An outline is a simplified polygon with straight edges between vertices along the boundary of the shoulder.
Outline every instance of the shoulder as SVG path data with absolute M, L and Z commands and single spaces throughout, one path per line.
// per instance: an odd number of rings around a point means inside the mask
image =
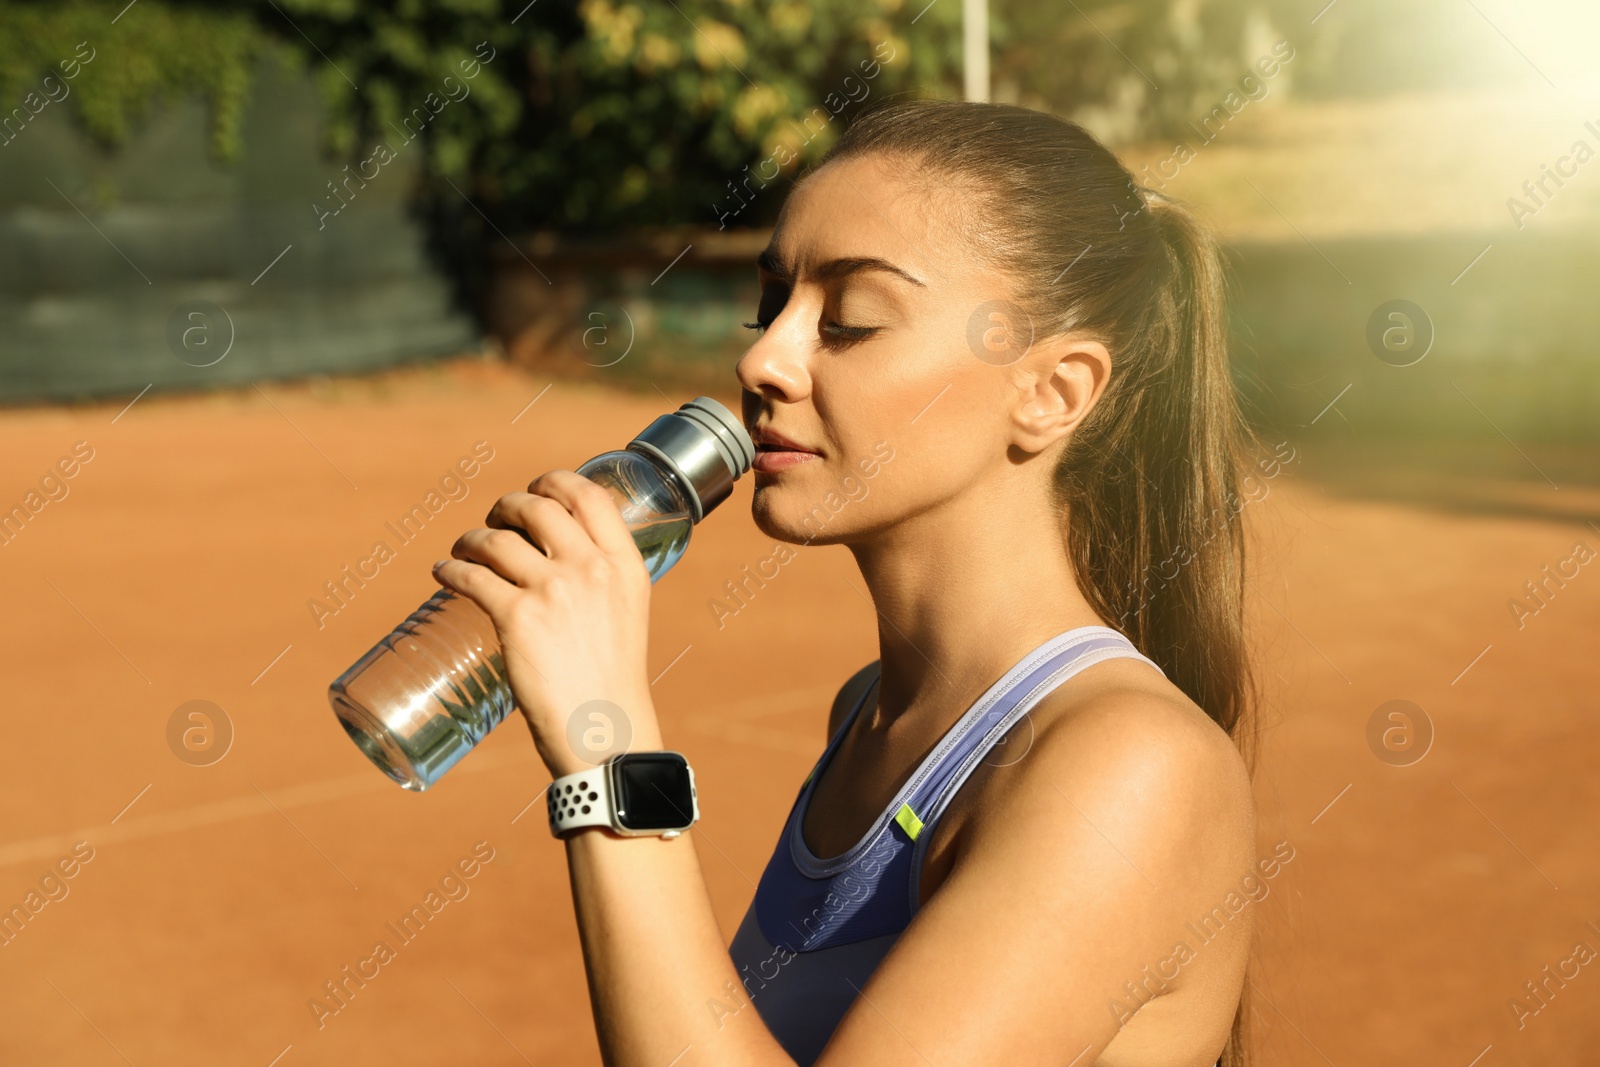
M 1221 1049 L 1239 1001 L 1254 920 L 1237 890 L 1255 871 L 1253 808 L 1248 774 L 1229 737 L 1183 694 L 1135 660 L 1114 660 L 1096 665 L 1042 700 L 1029 716 L 1035 735 L 1025 754 L 1000 767 L 990 762 L 974 771 L 969 811 L 953 842 L 951 868 L 883 960 L 834 1037 L 820 1063 L 903 1062 L 905 1031 L 918 1033 L 918 1044 L 964 1063 L 1044 1062 L 1089 1041 L 1103 1052 L 1137 1014 L 1142 1037 L 1120 1045 L 1142 1062 L 1175 1059 L 1147 1054 L 1164 1043 L 1188 1049 Z M 1004 1018 L 1006 1026 L 973 1029 L 972 1018 Z M 1203 939 L 1190 928 L 1197 921 L 1208 931 Z
M 965 836 L 972 852 L 1008 852 L 1022 842 L 1036 864 L 1082 865 L 1095 852 L 1110 872 L 1121 866 L 1123 875 L 1174 891 L 1162 894 L 1175 905 L 1193 894 L 1203 899 L 1236 880 L 1255 863 L 1254 803 L 1249 774 L 1233 740 L 1178 689 L 1131 659 L 1105 663 L 1080 676 L 1081 682 L 1055 691 L 1030 713 L 1035 735 L 1025 757 L 987 777 Z M 1078 847 L 1037 849 L 1039 842 L 1078 842 Z
M 1130 788 L 1171 799 L 1252 812 L 1249 774 L 1236 745 L 1226 732 L 1183 692 L 1136 660 L 1122 660 L 1102 665 L 1096 677 L 1082 676 L 1087 685 L 1043 700 L 1038 712 L 1042 721 L 1038 746 L 1043 766 L 1070 774 L 1074 784 L 1092 794 L 1111 789 L 1124 796 Z
M 826 739 L 831 740 L 837 733 L 844 719 L 862 696 L 865 690 L 875 678 L 879 662 L 875 660 L 863 667 L 845 681 L 836 695 L 830 713 Z

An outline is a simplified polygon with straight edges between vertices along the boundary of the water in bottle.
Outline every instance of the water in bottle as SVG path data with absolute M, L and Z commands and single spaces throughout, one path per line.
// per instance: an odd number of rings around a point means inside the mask
M 329 699 L 347 733 L 373 763 L 408 790 L 424 791 L 508 716 L 514 705 L 502 650 L 490 618 L 474 603 L 448 590 L 438 591 L 330 685 Z M 653 582 L 674 565 L 686 549 L 692 527 L 730 494 L 733 482 L 749 469 L 756 451 L 741 421 L 716 400 L 702 396 L 651 423 L 623 449 L 598 455 L 575 469 L 610 491 L 641 552 Z

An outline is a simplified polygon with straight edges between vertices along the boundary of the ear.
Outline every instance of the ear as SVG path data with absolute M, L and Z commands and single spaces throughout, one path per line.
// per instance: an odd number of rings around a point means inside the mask
M 1102 394 L 1109 379 L 1111 357 L 1102 343 L 1081 336 L 1063 335 L 1037 343 L 1017 365 L 1017 396 L 1010 413 L 1010 443 L 1029 453 L 1040 452 L 1067 436 L 1088 414 Z

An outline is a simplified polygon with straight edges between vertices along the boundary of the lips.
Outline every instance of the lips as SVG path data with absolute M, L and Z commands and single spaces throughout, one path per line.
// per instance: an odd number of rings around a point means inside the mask
M 817 459 L 821 454 L 768 428 L 759 428 L 751 435 L 758 451 L 751 466 L 755 471 L 766 473 L 773 473 Z
M 778 433 L 769 427 L 763 428 L 758 428 L 751 436 L 759 451 L 781 451 L 817 454 L 816 450 L 809 448 Z

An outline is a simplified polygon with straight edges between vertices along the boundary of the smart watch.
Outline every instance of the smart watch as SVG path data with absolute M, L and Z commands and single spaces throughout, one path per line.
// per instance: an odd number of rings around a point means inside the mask
M 659 836 L 665 839 L 677 837 L 699 819 L 694 774 L 683 754 L 673 751 L 619 753 L 594 768 L 556 778 L 547 791 L 548 820 L 552 834 L 559 838 L 569 831 L 588 826 L 605 826 L 624 836 Z

